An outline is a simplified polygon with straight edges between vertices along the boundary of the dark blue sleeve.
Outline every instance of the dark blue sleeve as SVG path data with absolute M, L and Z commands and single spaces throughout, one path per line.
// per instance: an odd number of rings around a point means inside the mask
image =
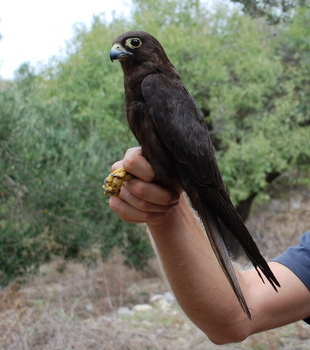
M 294 272 L 307 287 L 310 291 L 310 230 L 301 236 L 300 242 L 297 246 L 293 247 L 289 247 L 284 253 L 272 260 L 280 263 L 284 265 Z
M 275 261 L 284 265 L 297 275 L 299 278 L 306 286 L 310 290 L 310 230 L 301 236 L 300 242 L 297 246 L 293 247 L 289 247 L 285 252 L 271 261 Z M 310 324 L 310 317 L 304 320 Z

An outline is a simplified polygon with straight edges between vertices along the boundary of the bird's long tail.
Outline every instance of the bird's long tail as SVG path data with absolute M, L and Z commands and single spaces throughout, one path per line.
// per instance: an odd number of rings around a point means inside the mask
M 222 237 L 222 232 L 219 223 L 218 219 L 209 212 L 207 208 L 204 208 L 203 215 L 200 215 L 208 237 L 212 248 L 220 265 L 234 292 L 239 302 L 241 307 L 250 320 L 251 318 L 251 314 L 242 291 L 233 267 L 230 256 L 226 247 L 224 241 Z M 198 208 L 196 209 L 200 212 Z
M 219 220 L 224 224 L 238 241 L 263 281 L 262 274 L 264 274 L 267 279 L 276 291 L 280 285 L 267 263 L 261 254 L 257 246 L 245 225 L 242 219 L 233 206 L 226 192 L 221 194 L 215 189 L 214 193 L 210 187 L 206 196 L 201 196 L 201 192 L 198 198 L 191 196 L 192 202 L 202 221 L 211 245 L 219 263 L 229 282 L 244 312 L 251 320 L 251 315 L 236 275 L 227 249 L 224 242 L 222 232 L 220 227 Z
M 219 196 L 211 190 L 208 194 L 208 198 L 212 203 L 216 197 L 217 203 L 215 213 L 226 227 L 233 235 L 237 240 L 256 270 L 260 277 L 264 282 L 263 278 L 260 272 L 263 274 L 275 290 L 277 291 L 277 287 L 280 287 L 280 285 L 270 268 L 268 264 L 261 254 L 256 244 L 248 230 L 245 225 L 242 219 L 230 201 L 229 197 L 226 193 Z

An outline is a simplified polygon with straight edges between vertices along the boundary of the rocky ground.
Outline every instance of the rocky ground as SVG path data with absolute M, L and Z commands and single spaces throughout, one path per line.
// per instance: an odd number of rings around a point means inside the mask
M 162 350 L 239 349 L 270 350 L 281 349 L 285 350 L 310 349 L 310 327 L 302 322 L 252 336 L 240 344 L 217 346 L 211 343 L 185 316 L 176 303 L 159 271 L 156 260 L 150 264 L 148 277 L 123 265 L 122 257 L 116 250 L 107 263 L 100 263 L 91 270 L 80 264 L 66 264 L 62 261 L 55 260 L 52 264 L 43 266 L 39 274 L 23 285 L 13 283 L 0 292 L 0 348 L 7 350 L 71 350 L 75 349 L 88 350 L 144 350 L 149 349 Z M 301 233 L 309 229 L 310 205 L 310 195 L 308 189 L 298 187 L 288 192 L 281 187 L 271 190 L 271 200 L 267 203 L 256 204 L 251 219 L 246 223 L 254 234 L 265 256 L 271 257 L 281 252 L 290 244 L 296 244 Z

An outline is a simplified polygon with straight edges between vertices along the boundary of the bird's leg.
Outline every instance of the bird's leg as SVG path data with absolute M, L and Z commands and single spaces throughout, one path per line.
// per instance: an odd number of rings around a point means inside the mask
M 117 197 L 119 195 L 120 189 L 123 184 L 124 181 L 128 181 L 129 180 L 133 177 L 130 173 L 126 172 L 124 168 L 119 168 L 108 175 L 108 176 L 104 181 L 103 187 L 104 191 L 104 195 L 116 196 Z

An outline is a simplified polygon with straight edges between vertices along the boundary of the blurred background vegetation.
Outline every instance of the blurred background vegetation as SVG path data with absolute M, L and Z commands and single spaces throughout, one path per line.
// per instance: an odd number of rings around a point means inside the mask
M 120 247 L 129 264 L 141 268 L 153 253 L 143 227 L 123 223 L 109 210 L 107 198 L 103 198 L 101 186 L 114 161 L 121 159 L 126 149 L 137 144 L 129 130 L 124 113 L 123 81 L 121 67 L 109 61 L 109 52 L 113 39 L 122 32 L 130 30 L 144 30 L 157 37 L 200 107 L 210 129 L 220 168 L 231 197 L 245 219 L 248 215 L 252 201 L 283 173 L 294 172 L 294 181 L 309 183 L 310 163 L 310 1 L 245 1 L 215 2 L 213 6 L 206 6 L 203 1 L 133 0 L 132 5 L 132 17 L 128 19 L 115 17 L 109 24 L 102 15 L 95 17 L 90 28 L 80 24 L 76 26 L 74 35 L 68 44 L 64 60 L 54 56 L 44 68 L 33 67 L 26 63 L 20 66 L 13 81 L 0 80 L 0 284 L 5 285 L 14 278 L 36 271 L 41 264 L 56 256 L 93 263 L 99 256 L 105 259 L 114 246 Z

